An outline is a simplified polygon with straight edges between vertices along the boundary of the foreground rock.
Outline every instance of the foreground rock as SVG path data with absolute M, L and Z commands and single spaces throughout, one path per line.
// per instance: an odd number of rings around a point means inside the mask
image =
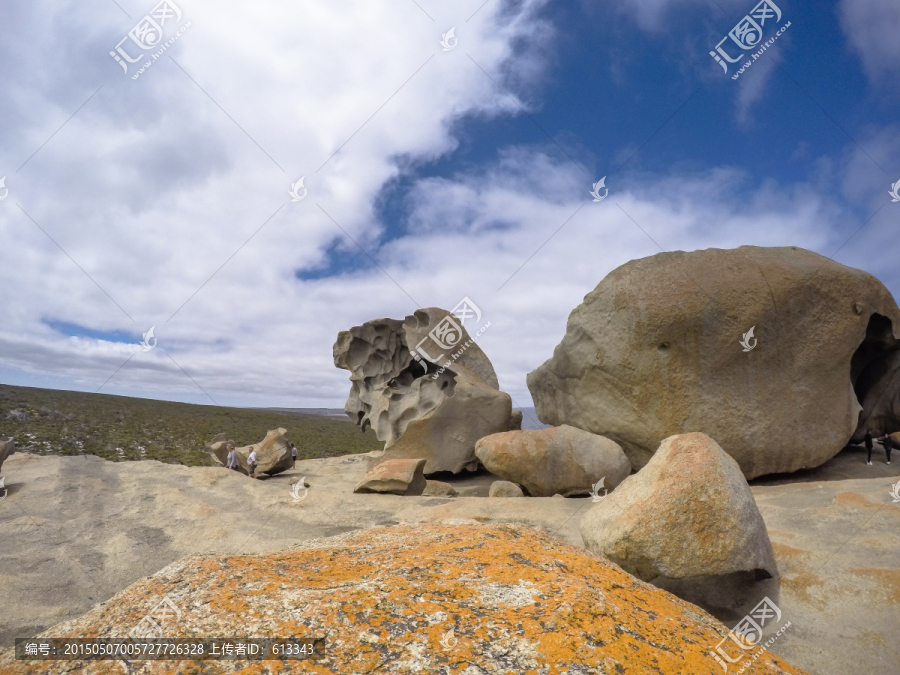
M 0 470 L 4 462 L 7 458 L 15 452 L 15 437 L 11 437 L 6 441 L 0 441 Z
M 592 485 L 602 478 L 606 478 L 605 487 L 612 490 L 632 472 L 630 462 L 618 444 L 608 439 L 567 425 L 541 430 L 512 431 L 491 435 L 479 440 L 476 446 L 476 454 L 487 470 L 507 480 L 520 485 L 532 496 L 552 496 L 557 493 L 566 496 L 590 494 Z
M 489 490 L 489 497 L 510 498 L 524 497 L 524 493 L 520 486 L 510 481 L 500 480 L 492 483 Z
M 890 293 L 875 277 L 796 247 L 768 248 L 745 246 L 735 249 L 663 253 L 627 263 L 610 273 L 570 315 L 565 336 L 551 358 L 527 377 L 540 421 L 554 425 L 569 424 L 619 441 L 635 468 L 645 465 L 664 437 L 699 430 L 712 436 L 738 463 L 746 478 L 818 466 L 839 452 L 857 428 L 860 400 L 867 401 L 869 389 L 897 370 L 890 356 L 900 348 L 900 311 Z M 893 420 L 887 432 L 900 430 L 900 420 Z
M 249 474 L 249 468 L 247 460 L 252 449 L 256 449 L 257 457 L 257 468 L 254 475 L 266 474 L 275 475 L 291 468 L 293 463 L 292 453 L 288 442 L 285 437 L 287 430 L 283 428 L 268 431 L 266 436 L 260 443 L 236 448 L 240 471 L 245 474 Z M 225 434 L 218 434 L 207 446 L 207 450 L 220 465 L 226 466 L 229 447 L 232 443 Z
M 612 560 L 637 577 L 648 581 L 657 577 L 680 578 L 760 571 L 772 578 L 778 573 L 767 531 L 752 494 L 736 462 L 705 434 L 691 433 L 665 439 L 651 460 L 640 472 L 628 478 L 603 501 L 594 506 L 582 519 L 581 532 L 586 548 Z
M 370 470 L 354 490 L 355 493 L 368 493 L 375 492 L 402 495 L 421 495 L 426 486 L 426 481 L 423 475 L 424 459 L 390 459 L 380 463 Z
M 489 360 L 453 314 L 438 308 L 419 309 L 402 322 L 394 319 L 374 320 L 340 333 L 333 349 L 335 366 L 351 371 L 351 392 L 344 410 L 364 431 L 370 424 L 378 439 L 385 441 L 385 458 L 426 458 L 425 472 L 476 470 L 478 461 L 474 453 L 475 443 L 480 437 L 509 429 L 512 399 L 498 389 L 497 377 Z
M 578 525 L 591 501 L 556 498 L 487 499 L 491 476 L 462 475 L 451 480 L 460 498 L 402 497 L 351 493 L 377 453 L 305 460 L 272 480 L 252 481 L 219 467 L 190 467 L 150 461 L 109 462 L 94 456 L 40 456 L 17 452 L 4 465 L 10 494 L 0 505 L 4 565 L 16 573 L 0 575 L 0 598 L 16 598 L 0 610 L 0 659 L 15 637 L 33 636 L 64 620 L 76 619 L 137 581 L 190 554 L 259 554 L 283 551 L 289 543 L 390 523 L 527 523 L 577 547 L 583 547 Z M 768 649 L 814 674 L 893 673 L 900 657 L 895 626 L 900 625 L 900 603 L 894 601 L 899 575 L 896 563 L 900 512 L 889 491 L 900 478 L 900 463 L 865 465 L 865 449 L 855 447 L 805 475 L 810 482 L 751 488 L 773 544 L 780 574 L 777 579 L 743 581 L 700 597 L 689 592 L 692 578 L 668 583 L 663 587 L 712 613 L 731 628 L 765 596 L 772 598 L 794 625 Z M 291 485 L 305 475 L 311 488 L 305 500 L 292 504 Z M 259 518 L 277 509 L 277 518 Z M 97 562 L 86 570 L 86 560 Z
M 552 673 L 566 665 L 569 672 L 638 674 L 671 673 L 713 674 L 720 668 L 707 652 L 728 634 L 726 627 L 698 608 L 630 577 L 613 564 L 556 541 L 537 530 L 518 526 L 433 526 L 381 528 L 307 542 L 293 551 L 259 556 L 191 556 L 139 582 L 77 620 L 45 631 L 46 637 L 124 635 L 165 595 L 181 609 L 181 618 L 165 631 L 172 637 L 314 635 L 324 638 L 325 650 L 316 662 L 150 661 L 146 673 L 194 673 L 259 672 L 339 674 L 358 673 Z M 113 672 L 111 662 L 13 662 L 7 659 L 0 663 L 1 673 Z M 803 671 L 766 652 L 743 672 L 755 675 L 802 675 Z

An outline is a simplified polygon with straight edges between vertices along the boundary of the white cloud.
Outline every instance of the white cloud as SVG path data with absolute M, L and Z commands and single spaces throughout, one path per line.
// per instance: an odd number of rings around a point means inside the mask
M 897 78 L 900 72 L 900 5 L 895 0 L 840 0 L 839 11 L 842 27 L 853 49 L 860 57 L 869 77 L 876 81 L 889 81 L 893 83 L 895 95 L 900 90 L 897 86 Z
M 552 30 L 536 18 L 538 2 L 507 8 L 501 21 L 490 4 L 465 23 L 479 3 L 462 10 L 428 7 L 433 23 L 413 3 L 357 2 L 350 8 L 326 3 L 293 7 L 224 3 L 212 7 L 184 4 L 185 17 L 194 23 L 173 52 L 180 65 L 283 167 L 283 172 L 172 62 L 160 60 L 136 82 L 126 78 L 106 53 L 133 24 L 114 14 L 81 15 L 90 40 L 65 39 L 58 60 L 43 65 L 29 86 L 23 75 L 0 99 L 16 128 L 2 160 L 16 167 L 102 83 L 103 90 L 17 174 L 10 170 L 10 197 L 0 203 L 0 284 L 5 298 L 0 330 L 0 374 L 7 380 L 95 390 L 121 367 L 103 391 L 208 402 L 198 385 L 221 404 L 341 406 L 348 390 L 347 374 L 332 367 L 331 347 L 338 331 L 374 318 L 407 316 L 419 305 L 451 308 L 465 295 L 475 300 L 491 325 L 481 343 L 517 404 L 528 406 L 525 374 L 548 358 L 564 333 L 567 315 L 609 271 L 631 259 L 663 250 L 789 244 L 822 250 L 831 245 L 849 214 L 808 186 L 749 185 L 747 175 L 727 167 L 657 176 L 607 177 L 611 195 L 598 205 L 589 201 L 590 180 L 572 163 L 533 149 L 507 148 L 496 164 L 450 177 L 421 179 L 408 196 L 409 229 L 385 244 L 375 202 L 386 183 L 399 174 L 398 158 L 432 159 L 455 149 L 450 125 L 463 116 L 521 114 L 468 57 L 509 86 L 528 88 L 543 75 L 540 57 Z M 323 253 L 336 239 L 350 253 L 357 251 L 342 229 L 376 256 L 385 273 L 359 254 L 360 270 L 315 281 L 299 281 L 293 273 L 324 263 Z M 60 335 L 47 322 L 67 322 L 99 331 L 125 331 L 134 335 L 134 345 Z M 135 321 L 130 320 L 18 207 L 18 203 Z M 303 174 L 310 193 L 303 202 L 291 203 L 286 191 Z M 154 324 L 159 348 L 143 354 L 135 343 Z M 460 46 L 442 53 L 437 40 L 455 24 Z M 36 26 L 34 15 L 51 10 L 48 2 L 36 2 L 21 21 Z M 537 50 L 521 52 L 521 41 L 538 40 Z M 64 11 L 90 14 L 81 3 Z M 318 170 L 349 137 L 342 151 Z

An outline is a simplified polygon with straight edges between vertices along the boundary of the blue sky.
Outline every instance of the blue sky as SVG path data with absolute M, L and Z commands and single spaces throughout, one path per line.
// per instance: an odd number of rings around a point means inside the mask
M 877 275 L 897 296 L 900 208 L 887 193 L 900 178 L 900 6 L 886 0 L 776 3 L 783 16 L 763 26 L 763 42 L 791 23 L 764 54 L 735 81 L 708 54 L 756 3 L 667 0 L 591 3 L 374 1 L 296 5 L 181 2 L 163 32 L 171 47 L 134 80 L 141 59 L 126 74 L 109 54 L 155 2 L 38 3 L 0 10 L 7 28 L 0 40 L 5 68 L 0 107 L 5 129 L 0 165 L 9 193 L 0 203 L 0 273 L 5 309 L 0 335 L 0 382 L 228 405 L 340 406 L 349 389 L 344 372 L 333 369 L 330 348 L 338 331 L 384 315 L 402 319 L 418 306 L 453 307 L 464 295 L 478 304 L 491 324 L 481 343 L 517 404 L 531 405 L 524 376 L 548 358 L 564 333 L 566 316 L 609 271 L 630 260 L 660 251 L 753 245 L 800 245 Z M 604 175 L 610 197 L 595 204 L 587 191 Z M 153 325 L 160 348 L 144 352 L 138 342 Z M 292 202 L 287 189 L 303 175 L 308 196 Z M 445 52 L 439 41 L 452 25 L 459 43 Z

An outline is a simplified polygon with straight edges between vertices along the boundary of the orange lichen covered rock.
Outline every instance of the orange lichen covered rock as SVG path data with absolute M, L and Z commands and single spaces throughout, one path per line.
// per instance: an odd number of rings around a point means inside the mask
M 722 669 L 708 653 L 727 633 L 725 626 L 698 608 L 630 576 L 610 562 L 553 539 L 536 529 L 515 525 L 440 525 L 376 528 L 308 542 L 293 551 L 258 556 L 190 556 L 137 583 L 79 619 L 47 630 L 44 637 L 79 637 L 124 636 L 165 596 L 180 608 L 181 616 L 166 629 L 166 637 L 323 637 L 323 655 L 315 661 L 148 661 L 141 673 L 211 674 L 216 673 L 311 673 L 349 675 L 354 673 L 531 674 L 581 673 L 594 675 L 659 674 L 714 675 Z M 0 674 L 122 673 L 119 662 L 15 662 L 8 652 L 0 661 Z M 767 651 L 753 661 L 746 657 L 744 674 L 804 674 Z

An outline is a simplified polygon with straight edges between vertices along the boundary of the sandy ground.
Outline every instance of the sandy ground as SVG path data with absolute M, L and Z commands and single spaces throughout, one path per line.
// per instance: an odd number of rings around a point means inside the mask
M 9 494 L 0 503 L 0 647 L 11 646 L 15 637 L 29 637 L 54 624 L 78 616 L 137 580 L 190 553 L 246 553 L 278 551 L 308 539 L 374 526 L 429 521 L 518 522 L 538 526 L 562 540 L 581 546 L 578 524 L 592 500 L 555 498 L 488 499 L 485 494 L 493 477 L 484 473 L 453 481 L 462 496 L 450 498 L 355 495 L 351 491 L 372 460 L 367 454 L 299 462 L 294 470 L 258 482 L 224 469 L 167 465 L 153 461 L 113 463 L 94 457 L 41 457 L 17 453 L 3 464 Z M 711 582 L 658 580 L 656 584 L 706 609 L 731 626 L 766 595 L 776 602 L 793 626 L 769 649 L 789 662 L 816 675 L 843 675 L 854 672 L 900 673 L 900 505 L 892 502 L 891 486 L 900 476 L 900 457 L 889 467 L 881 453 L 866 467 L 864 451 L 849 450 L 820 468 L 796 477 L 802 481 L 787 483 L 784 476 L 754 481 L 753 493 L 768 527 L 781 577 L 760 582 L 736 577 Z M 310 487 L 305 498 L 295 503 L 290 487 L 304 476 Z

